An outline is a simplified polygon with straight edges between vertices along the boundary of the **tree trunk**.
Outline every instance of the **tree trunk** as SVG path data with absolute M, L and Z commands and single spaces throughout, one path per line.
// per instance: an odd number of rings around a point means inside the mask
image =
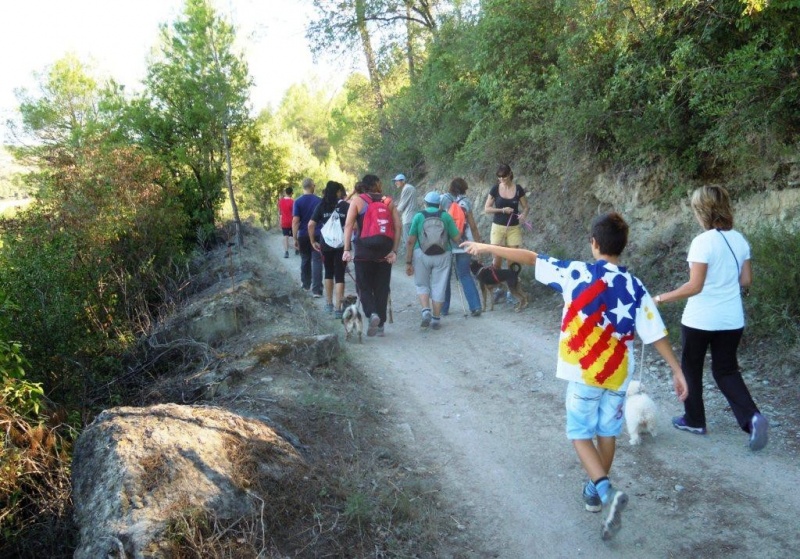
M 227 126 L 223 126 L 222 131 L 226 162 L 226 183 L 228 191 L 234 219 L 236 242 L 239 247 L 243 247 L 243 235 L 241 229 L 241 223 L 238 211 L 238 207 L 235 199 L 232 181 L 232 169 L 230 147 L 230 143 L 227 130 Z
M 384 105 L 384 101 L 381 89 L 381 80 L 377 68 L 377 63 L 371 43 L 371 39 L 366 21 L 366 11 L 365 0 L 356 0 L 355 4 L 356 10 L 356 24 L 360 37 L 366 61 L 370 82 L 375 100 L 376 106 L 380 112 Z
M 415 71 L 414 56 L 412 27 L 411 10 L 411 1 L 407 0 L 406 3 L 406 52 L 408 64 L 409 79 L 413 83 L 415 80 Z

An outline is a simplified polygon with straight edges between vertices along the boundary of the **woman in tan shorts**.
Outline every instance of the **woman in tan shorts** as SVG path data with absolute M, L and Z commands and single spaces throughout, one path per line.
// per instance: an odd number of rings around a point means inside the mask
M 490 235 L 490 244 L 515 248 L 520 248 L 522 244 L 522 232 L 520 223 L 525 221 L 529 210 L 525 190 L 519 185 L 514 183 L 514 176 L 509 164 L 500 164 L 497 169 L 496 174 L 498 181 L 490 190 L 485 203 L 484 212 L 492 216 L 492 223 Z M 496 256 L 493 259 L 493 265 L 499 269 L 503 264 L 503 259 Z M 506 294 L 506 298 L 510 298 L 510 294 Z M 500 296 L 496 293 L 496 299 Z

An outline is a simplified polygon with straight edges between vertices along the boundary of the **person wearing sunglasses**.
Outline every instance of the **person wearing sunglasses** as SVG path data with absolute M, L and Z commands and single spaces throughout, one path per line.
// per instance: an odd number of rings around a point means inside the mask
M 498 181 L 490 190 L 485 203 L 484 212 L 492 217 L 492 222 L 490 234 L 490 244 L 514 248 L 520 248 L 522 244 L 522 232 L 520 223 L 524 222 L 529 212 L 529 207 L 524 188 L 514 182 L 514 176 L 509 164 L 500 164 L 497 169 L 496 174 Z M 496 268 L 502 268 L 503 258 L 494 255 L 492 264 Z M 502 301 L 503 291 L 499 290 L 495 292 L 495 302 Z M 510 303 L 514 302 L 510 293 L 505 292 L 506 301 Z

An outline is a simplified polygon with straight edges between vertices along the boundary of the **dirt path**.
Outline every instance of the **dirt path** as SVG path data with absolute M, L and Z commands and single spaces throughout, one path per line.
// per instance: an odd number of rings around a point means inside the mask
M 673 430 L 668 419 L 681 410 L 668 381 L 668 369 L 648 353 L 644 379 L 660 408 L 660 432 L 656 438 L 645 435 L 642 446 L 629 447 L 625 433 L 619 442 L 612 480 L 632 496 L 618 537 L 609 543 L 600 540 L 601 515 L 584 512 L 580 491 L 584 475 L 564 432 L 563 393 L 566 385 L 554 376 L 558 324 L 549 313 L 528 309 L 517 315 L 504 305 L 478 318 L 464 318 L 457 292 L 440 331 L 421 331 L 413 281 L 396 265 L 392 280 L 394 323 L 386 325 L 386 336 L 347 345 L 350 359 L 365 370 L 389 403 L 385 422 L 412 461 L 434 471 L 441 481 L 447 502 L 457 503 L 449 513 L 474 548 L 442 551 L 442 557 L 556 558 L 593 557 L 703 557 L 779 558 L 800 556 L 800 533 L 796 524 L 800 503 L 796 412 L 769 405 L 754 387 L 754 395 L 768 418 L 778 418 L 767 449 L 753 454 L 715 387 L 708 395 L 709 436 L 701 437 Z M 276 267 L 284 267 L 288 278 L 299 282 L 299 257 L 283 258 L 279 235 L 270 233 L 265 251 Z M 543 291 L 536 291 L 537 297 L 551 297 Z M 349 276 L 347 292 L 354 290 Z M 553 307 L 561 301 L 552 295 Z

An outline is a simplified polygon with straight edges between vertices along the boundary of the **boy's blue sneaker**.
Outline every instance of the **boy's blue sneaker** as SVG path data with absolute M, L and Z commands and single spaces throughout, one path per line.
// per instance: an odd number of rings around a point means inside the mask
M 673 426 L 677 429 L 695 434 L 701 435 L 705 435 L 707 432 L 705 427 L 692 427 L 688 425 L 685 420 L 685 416 L 677 416 L 672 419 Z
M 585 504 L 585 509 L 590 512 L 596 513 L 602 511 L 602 503 L 599 495 L 594 485 L 590 480 L 584 486 L 582 494 Z
M 749 445 L 751 450 L 758 451 L 766 446 L 768 439 L 768 422 L 764 416 L 757 412 L 753 416 L 750 423 L 750 436 Z
M 603 506 L 606 511 L 606 517 L 604 520 L 602 528 L 602 539 L 605 541 L 612 539 L 619 531 L 621 527 L 621 514 L 628 502 L 628 498 L 627 494 L 612 487 L 608 492 Z

